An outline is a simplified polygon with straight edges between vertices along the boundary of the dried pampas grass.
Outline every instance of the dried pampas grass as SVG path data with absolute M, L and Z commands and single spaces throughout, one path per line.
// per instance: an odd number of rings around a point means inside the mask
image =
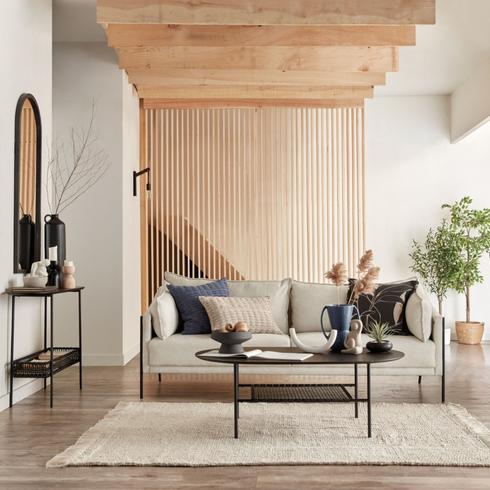
M 372 295 L 375 293 L 376 283 L 379 277 L 380 268 L 374 265 L 374 254 L 372 250 L 368 248 L 364 253 L 359 260 L 357 267 L 357 278 L 352 287 L 347 303 L 351 304 L 356 302 L 361 294 Z M 332 283 L 337 286 L 338 303 L 340 300 L 340 286 L 347 283 L 348 279 L 348 272 L 346 266 L 341 261 L 332 266 L 330 270 L 324 274 L 325 278 Z
M 342 262 L 340 262 L 333 265 L 329 271 L 325 273 L 324 277 L 336 286 L 340 286 L 346 283 L 348 277 L 347 270 L 345 266 Z
M 374 258 L 374 254 L 372 250 L 370 249 L 366 251 L 365 252 L 360 259 L 357 267 L 358 271 L 359 274 L 367 272 L 373 265 Z

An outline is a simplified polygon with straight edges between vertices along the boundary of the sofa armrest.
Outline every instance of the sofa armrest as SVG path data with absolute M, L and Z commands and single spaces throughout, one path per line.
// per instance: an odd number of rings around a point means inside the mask
M 444 344 L 444 321 L 443 317 L 439 314 L 435 308 L 433 308 L 432 317 L 432 333 L 431 337 L 434 342 L 436 346 L 436 375 L 442 375 L 444 370 L 444 366 L 443 365 L 444 361 L 443 357 L 445 345 Z
M 142 315 L 142 321 L 141 330 L 142 328 L 141 336 L 141 340 L 140 353 L 142 361 L 142 368 L 143 372 L 149 372 L 149 350 L 148 345 L 151 340 L 153 336 L 152 320 L 151 315 L 149 309 Z

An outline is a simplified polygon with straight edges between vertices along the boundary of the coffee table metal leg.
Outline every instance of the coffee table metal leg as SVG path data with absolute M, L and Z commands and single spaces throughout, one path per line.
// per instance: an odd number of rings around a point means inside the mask
M 234 363 L 234 437 L 238 439 L 238 421 L 239 413 L 238 392 L 239 367 L 238 363 Z
M 370 363 L 366 364 L 367 370 L 367 408 L 368 428 L 368 438 L 371 438 L 371 384 Z
M 355 403 L 355 418 L 358 418 L 358 371 L 358 365 L 356 364 L 354 364 L 355 385 L 354 389 Z

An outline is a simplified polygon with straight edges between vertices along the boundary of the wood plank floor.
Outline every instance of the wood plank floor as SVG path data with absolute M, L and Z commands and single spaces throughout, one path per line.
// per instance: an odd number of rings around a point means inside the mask
M 55 408 L 49 410 L 49 392 L 39 392 L 13 407 L 0 413 L 0 489 L 7 489 L 131 489 L 215 489 L 219 488 L 244 489 L 358 489 L 490 489 L 490 469 L 479 468 L 331 466 L 236 467 L 230 468 L 83 468 L 45 469 L 45 461 L 75 442 L 80 435 L 100 419 L 121 400 L 138 400 L 138 361 L 134 360 L 124 368 L 112 367 L 84 368 L 85 382 L 83 393 L 78 392 L 77 377 L 78 367 L 71 368 L 55 378 Z M 490 346 L 464 346 L 453 343 L 448 353 L 447 401 L 463 404 L 471 413 L 490 426 Z M 156 375 L 146 375 L 145 400 L 178 401 L 230 401 L 232 396 L 231 379 L 227 375 L 202 376 L 166 376 L 160 385 Z M 373 377 L 373 396 L 375 400 L 418 402 L 437 402 L 439 398 L 439 381 L 435 378 L 425 378 L 419 387 L 416 377 Z

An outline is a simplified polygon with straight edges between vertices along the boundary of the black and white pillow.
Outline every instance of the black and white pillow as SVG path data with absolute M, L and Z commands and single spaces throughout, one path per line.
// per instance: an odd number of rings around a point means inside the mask
M 359 312 L 359 317 L 355 311 L 354 318 L 360 318 L 363 323 L 364 329 L 367 330 L 371 322 L 376 321 L 383 323 L 388 323 L 395 335 L 410 335 L 405 316 L 405 309 L 407 301 L 418 285 L 418 281 L 414 279 L 410 280 L 390 283 L 378 284 L 373 295 L 368 295 L 362 294 L 354 304 L 357 308 Z M 350 286 L 349 297 L 356 280 L 351 278 L 349 281 Z

